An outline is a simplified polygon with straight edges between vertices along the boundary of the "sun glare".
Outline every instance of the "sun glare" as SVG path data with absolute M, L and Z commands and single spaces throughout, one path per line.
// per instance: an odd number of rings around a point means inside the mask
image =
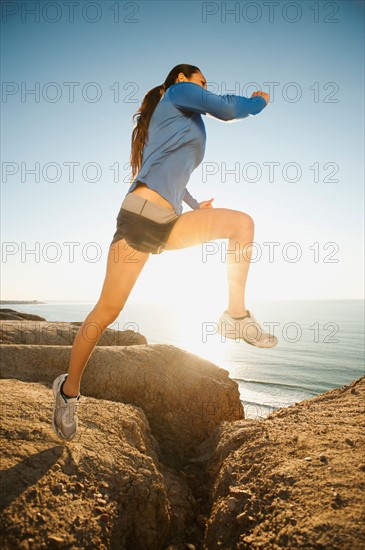
M 149 301 L 158 302 L 159 308 L 171 310 L 171 323 L 168 329 L 169 333 L 179 346 L 210 360 L 216 360 L 219 353 L 219 337 L 217 333 L 217 322 L 223 310 L 227 307 L 228 293 L 226 274 L 226 266 L 217 254 L 206 255 L 201 245 L 179 250 L 166 251 L 159 256 L 151 256 L 143 274 L 143 280 L 138 282 L 138 290 L 136 294 L 139 302 L 145 299 Z

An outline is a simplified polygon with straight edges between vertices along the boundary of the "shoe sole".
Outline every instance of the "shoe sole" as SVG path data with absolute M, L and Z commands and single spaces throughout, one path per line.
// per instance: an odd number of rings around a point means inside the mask
M 53 383 L 52 388 L 55 401 L 53 409 L 52 420 L 52 426 L 55 433 L 59 438 L 65 441 L 72 441 L 76 435 L 76 431 L 74 435 L 69 438 L 65 438 L 63 434 L 58 429 L 55 423 L 55 419 L 56 411 L 57 407 L 56 407 L 57 387 L 58 382 L 56 382 L 57 378 Z
M 260 348 L 267 349 L 275 347 L 278 343 L 278 341 L 276 337 L 273 343 L 270 342 L 262 345 L 260 345 L 260 340 L 256 343 L 253 342 L 244 338 L 244 337 L 240 335 L 235 337 L 226 335 L 223 330 L 222 328 L 222 324 L 225 323 L 226 325 L 226 321 L 220 321 L 218 324 L 218 332 L 223 336 L 226 338 L 236 340 L 238 339 L 243 341 L 252 346 Z

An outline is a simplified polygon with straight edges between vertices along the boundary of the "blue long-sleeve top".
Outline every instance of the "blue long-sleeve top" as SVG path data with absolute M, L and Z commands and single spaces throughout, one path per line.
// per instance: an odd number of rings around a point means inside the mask
M 202 161 L 204 157 L 206 141 L 205 127 L 201 115 L 208 115 L 223 121 L 233 121 L 257 114 L 263 110 L 266 105 L 265 99 L 260 96 L 249 98 L 232 94 L 219 95 L 208 91 L 196 83 L 190 82 L 180 82 L 168 87 L 155 109 L 150 120 L 147 136 L 143 151 L 141 166 L 133 182 L 128 190 L 127 194 L 135 188 L 138 180 L 144 183 L 150 188 L 156 191 L 170 203 L 178 215 L 182 213 L 182 201 L 186 202 L 193 210 L 199 208 L 199 203 L 191 196 L 186 187 L 192 172 Z

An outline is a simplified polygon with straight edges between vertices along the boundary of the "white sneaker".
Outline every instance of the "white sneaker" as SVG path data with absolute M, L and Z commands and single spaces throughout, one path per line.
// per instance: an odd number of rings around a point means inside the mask
M 78 425 L 77 408 L 80 403 L 80 395 L 74 398 L 66 398 L 62 395 L 60 390 L 63 383 L 66 379 L 68 375 L 66 374 L 62 374 L 55 379 L 53 383 L 53 392 L 55 399 L 52 420 L 52 425 L 56 435 L 62 439 L 69 441 L 75 437 Z
M 218 322 L 218 332 L 227 338 L 238 340 L 243 340 L 249 344 L 263 348 L 270 348 L 276 346 L 278 341 L 277 337 L 266 332 L 262 328 L 259 323 L 251 312 L 247 309 L 248 316 L 240 320 L 232 318 L 226 309 L 221 316 Z

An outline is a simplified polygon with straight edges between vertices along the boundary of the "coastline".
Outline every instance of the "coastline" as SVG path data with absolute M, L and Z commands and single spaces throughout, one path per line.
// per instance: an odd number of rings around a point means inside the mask
M 0 300 L 0 305 L 21 304 L 43 304 L 48 303 L 44 301 L 32 300 L 18 300 L 20 301 L 12 300 Z

